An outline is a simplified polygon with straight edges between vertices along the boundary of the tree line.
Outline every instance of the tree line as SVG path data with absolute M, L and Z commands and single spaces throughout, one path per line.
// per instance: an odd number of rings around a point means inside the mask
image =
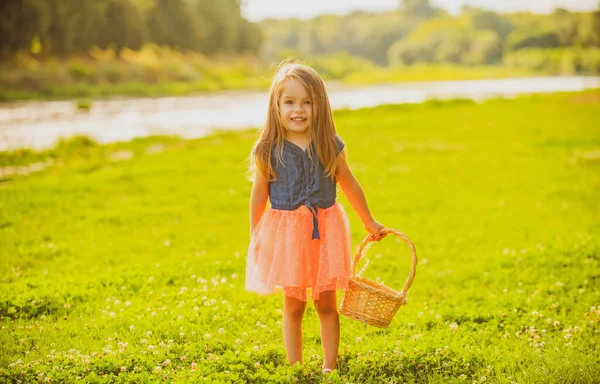
M 332 54 L 343 52 L 368 59 L 380 65 L 408 65 L 416 63 L 449 63 L 465 65 L 497 64 L 502 62 L 505 56 L 532 49 L 568 49 L 587 50 L 600 48 L 600 8 L 592 12 L 573 12 L 557 8 L 553 14 L 535 14 L 524 12 L 509 14 L 502 14 L 466 6 L 458 17 L 433 6 L 429 0 L 400 0 L 398 11 L 382 13 L 354 12 L 345 16 L 320 16 L 307 21 L 294 19 L 286 20 L 266 20 L 260 23 L 266 36 L 262 52 L 264 58 L 274 58 L 294 52 L 301 56 Z
M 94 47 L 115 49 L 118 55 L 125 47 L 136 51 L 145 43 L 153 43 L 178 49 L 194 51 L 212 55 L 222 53 L 257 54 L 263 40 L 263 36 L 260 27 L 242 17 L 240 0 L 33 0 L 1 0 L 0 5 L 0 52 L 8 54 L 25 50 L 38 54 L 65 56 L 87 52 Z

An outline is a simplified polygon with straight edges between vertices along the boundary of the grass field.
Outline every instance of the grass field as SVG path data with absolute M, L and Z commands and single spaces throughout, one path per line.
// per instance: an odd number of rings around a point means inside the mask
M 600 375 L 600 91 L 538 96 L 476 104 L 465 101 L 429 102 L 423 105 L 394 105 L 335 113 L 339 133 L 347 144 L 349 164 L 363 186 L 376 220 L 405 232 L 417 246 L 419 262 L 408 304 L 400 309 L 389 329 L 380 330 L 343 317 L 338 371 L 322 381 L 340 383 L 410 382 L 423 383 L 594 383 Z M 149 382 L 280 382 L 321 382 L 320 365 L 322 360 L 315 309 L 309 307 L 304 325 L 305 366 L 288 367 L 280 333 L 281 296 L 263 297 L 243 291 L 245 254 L 249 242 L 247 156 L 257 135 L 254 131 L 227 132 L 192 141 L 158 137 L 103 146 L 79 139 L 38 155 L 24 151 L 0 154 L 0 167 L 54 158 L 54 165 L 39 173 L 5 178 L 0 184 L 0 382 L 75 382 L 104 383 Z M 410 254 L 405 246 L 389 237 L 369 249 L 370 263 L 365 275 L 399 289 L 407 278 Z M 339 197 L 350 217 L 354 247 L 366 233 L 344 196 Z M 128 160 L 110 161 L 112 154 L 129 150 Z

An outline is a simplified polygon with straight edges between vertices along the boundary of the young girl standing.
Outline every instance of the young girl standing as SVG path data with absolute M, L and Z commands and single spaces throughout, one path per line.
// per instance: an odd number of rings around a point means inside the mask
M 307 300 L 307 289 L 310 289 L 320 323 L 321 340 L 324 354 L 323 373 L 331 372 L 335 367 L 338 352 L 340 329 L 337 307 L 336 289 L 346 289 L 351 272 L 351 242 L 348 218 L 341 205 L 335 201 L 337 182 L 374 240 L 381 240 L 384 227 L 371 216 L 362 188 L 347 165 L 343 141 L 337 136 L 330 105 L 323 80 L 311 67 L 285 60 L 280 66 L 271 86 L 266 124 L 251 154 L 254 180 L 250 202 L 250 221 L 251 239 L 247 258 L 246 289 L 265 294 L 273 292 L 275 288 L 283 287 L 284 296 L 282 328 L 285 347 L 290 364 L 302 361 L 302 322 Z M 271 207 L 265 210 L 268 199 Z

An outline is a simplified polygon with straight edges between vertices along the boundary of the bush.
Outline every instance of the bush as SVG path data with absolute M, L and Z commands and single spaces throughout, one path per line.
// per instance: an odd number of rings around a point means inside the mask
M 69 74 L 72 79 L 77 82 L 79 81 L 83 81 L 91 83 L 95 83 L 97 79 L 96 78 L 97 73 L 95 69 L 87 64 L 77 60 L 73 60 L 68 64 Z

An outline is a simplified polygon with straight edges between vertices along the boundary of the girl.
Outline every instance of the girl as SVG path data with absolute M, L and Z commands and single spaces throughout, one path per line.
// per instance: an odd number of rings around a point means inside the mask
M 347 165 L 343 141 L 337 136 L 330 105 L 323 81 L 313 68 L 287 60 L 281 64 L 270 88 L 270 99 L 266 124 L 251 154 L 251 160 L 254 179 L 250 202 L 250 221 L 251 239 L 247 258 L 246 289 L 265 294 L 273 292 L 275 287 L 283 287 L 284 296 L 282 328 L 285 347 L 290 365 L 302 361 L 302 321 L 307 299 L 307 289 L 311 290 L 313 301 L 319 317 L 322 346 L 324 354 L 323 373 L 330 373 L 335 367 L 338 352 L 340 327 L 337 306 L 336 289 L 345 289 L 351 274 L 351 245 L 348 219 L 341 205 L 336 202 L 336 183 L 338 183 L 374 240 L 381 240 L 384 226 L 376 221 L 371 215 L 362 189 Z M 268 199 L 271 207 L 265 210 Z

